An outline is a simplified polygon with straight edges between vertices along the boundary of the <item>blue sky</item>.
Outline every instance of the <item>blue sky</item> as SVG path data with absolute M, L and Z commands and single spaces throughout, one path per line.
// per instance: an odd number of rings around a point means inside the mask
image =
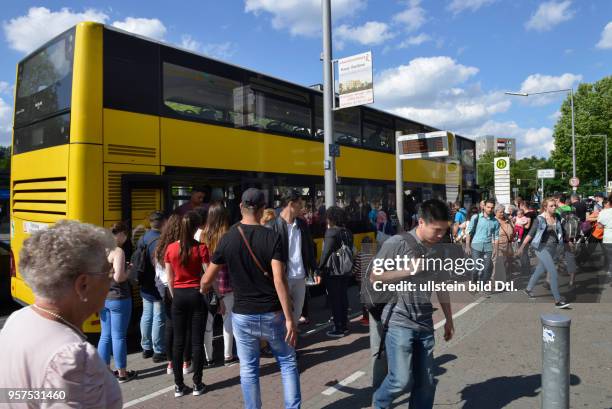
M 547 1 L 515 0 L 331 0 L 334 22 L 334 59 L 372 49 L 374 61 L 375 106 L 438 127 L 453 130 L 470 137 L 486 134 L 516 137 L 519 156 L 548 155 L 552 146 L 552 132 L 564 95 L 522 98 L 503 95 L 508 90 L 530 92 L 576 87 L 579 82 L 593 82 L 612 73 L 612 0 L 555 0 Z M 0 11 L 0 144 L 8 144 L 12 117 L 12 93 L 16 62 L 38 45 L 79 21 L 97 20 L 304 85 L 322 82 L 320 0 L 184 0 L 179 2 L 111 1 L 100 2 L 54 1 L 41 2 L 5 0 Z

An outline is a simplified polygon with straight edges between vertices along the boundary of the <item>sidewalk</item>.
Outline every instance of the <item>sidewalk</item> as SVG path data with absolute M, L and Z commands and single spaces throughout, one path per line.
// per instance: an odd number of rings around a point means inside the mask
M 570 404 L 572 408 L 612 409 L 612 288 L 608 283 L 599 297 L 599 303 L 574 303 L 570 309 L 560 311 L 554 308 L 551 299 L 546 302 L 503 302 L 508 294 L 493 295 L 455 320 L 456 337 L 448 344 L 442 339 L 443 331 L 436 331 L 435 359 L 436 363 L 435 374 L 438 383 L 434 408 L 490 409 L 513 408 L 519 409 L 539 408 L 541 404 L 540 388 L 541 382 L 541 333 L 540 314 L 560 313 L 571 317 L 571 377 Z M 370 370 L 364 365 L 361 370 L 366 374 L 351 384 L 341 388 L 334 397 L 324 397 L 308 402 L 304 408 L 369 408 L 372 392 L 370 385 Z M 407 403 L 407 395 L 395 401 L 395 407 L 404 407 Z M 520 295 L 512 294 L 511 299 Z M 603 273 L 598 278 L 604 280 Z

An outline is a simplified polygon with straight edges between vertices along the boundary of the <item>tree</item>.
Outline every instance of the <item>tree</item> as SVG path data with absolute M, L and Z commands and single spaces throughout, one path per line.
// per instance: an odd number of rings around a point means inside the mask
M 9 170 L 10 172 L 11 154 L 11 147 L 1 146 L 0 147 L 0 170 Z
M 574 97 L 575 125 L 575 135 L 608 134 L 610 145 L 612 145 L 612 75 L 601 79 L 593 84 L 585 83 L 579 85 Z M 590 193 L 595 190 L 601 190 L 605 182 L 604 167 L 604 146 L 602 138 L 576 138 L 576 172 L 581 182 L 580 193 Z M 555 147 L 552 153 L 551 158 L 555 168 L 571 175 L 572 170 L 571 111 L 571 104 L 568 96 L 561 106 L 561 116 L 554 127 L 554 141 Z M 607 154 L 609 158 L 611 148 L 609 145 Z M 597 186 L 592 185 L 597 181 Z

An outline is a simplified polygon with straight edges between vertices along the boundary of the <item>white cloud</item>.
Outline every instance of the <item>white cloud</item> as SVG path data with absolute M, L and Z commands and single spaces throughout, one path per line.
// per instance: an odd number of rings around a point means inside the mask
M 11 144 L 11 138 L 12 118 L 13 108 L 2 98 L 0 98 L 0 146 L 6 146 Z
M 217 43 L 213 43 L 205 44 L 202 48 L 202 52 L 205 54 L 218 59 L 226 60 L 230 58 L 235 54 L 236 48 L 235 43 L 229 42 Z
M 426 15 L 426 11 L 420 6 L 421 0 L 410 0 L 407 8 L 403 11 L 397 14 L 393 18 L 394 23 L 402 24 L 406 31 L 413 31 L 417 30 L 424 25 L 427 20 Z
M 245 12 L 259 15 L 262 13 L 267 13 L 272 15 L 272 25 L 276 30 L 287 29 L 293 35 L 316 36 L 321 33 L 321 25 L 322 21 L 321 10 L 321 0 L 245 0 Z M 338 21 L 357 12 L 365 7 L 367 0 L 332 0 L 332 17 L 334 21 Z
M 476 11 L 482 7 L 493 3 L 498 0 L 452 0 L 450 4 L 447 6 L 447 10 L 451 12 L 456 15 L 464 11 L 468 10 L 473 12 Z
M 53 11 L 44 7 L 31 7 L 26 15 L 13 18 L 3 24 L 4 34 L 10 48 L 25 53 L 31 52 L 58 34 L 83 21 L 92 21 L 107 24 L 109 17 L 105 12 L 94 9 L 88 9 L 83 12 L 75 12 L 68 8 L 63 8 L 58 11 Z M 158 19 L 154 18 L 150 19 L 146 18 L 128 17 L 122 21 L 116 21 L 111 24 L 118 28 L 137 34 L 162 40 L 167 30 L 163 23 Z
M 605 26 L 605 27 L 602 32 L 600 41 L 597 43 L 596 47 L 602 49 L 612 49 L 612 21 Z
M 3 27 L 6 39 L 10 48 L 25 53 L 32 51 L 50 39 L 78 23 L 82 21 L 94 21 L 104 23 L 108 20 L 108 16 L 103 12 L 93 9 L 88 9 L 81 13 L 72 12 L 69 8 L 62 8 L 61 10 L 54 12 L 44 7 L 33 7 L 28 10 L 27 15 L 17 17 L 3 23 Z
M 188 50 L 204 54 L 214 58 L 225 60 L 229 59 L 235 54 L 236 48 L 235 44 L 231 42 L 213 43 L 203 44 L 195 39 L 190 35 L 185 34 L 181 36 L 181 41 L 180 46 Z
M 497 113 L 504 112 L 510 108 L 512 102 L 501 92 L 483 92 L 479 84 L 468 82 L 479 72 L 478 68 L 465 66 L 446 56 L 426 58 L 417 58 L 406 64 L 386 70 L 380 73 L 375 80 L 376 104 L 399 115 L 440 128 L 461 131 L 479 126 Z
M 555 112 L 549 115 L 548 118 L 551 120 L 555 121 L 555 122 L 559 120 L 560 119 L 562 115 L 560 111 L 555 111 Z
M 182 35 L 181 37 L 181 41 L 180 45 L 181 47 L 194 52 L 198 52 L 201 48 L 202 44 L 198 41 L 194 39 L 193 39 L 191 35 Z
M 12 95 L 13 91 L 13 86 L 7 82 L 5 81 L 0 81 L 0 94 L 3 94 Z
M 569 73 L 565 73 L 559 76 L 553 76 L 538 74 L 533 74 L 527 77 L 522 83 L 520 91 L 522 93 L 533 93 L 558 90 L 575 88 L 576 84 L 582 80 L 582 75 L 578 75 Z M 536 95 L 525 98 L 525 102 L 534 105 L 546 105 L 556 101 L 560 98 L 564 98 L 566 94 L 559 92 L 561 93 L 555 93 L 543 95 Z
M 395 34 L 391 32 L 388 25 L 384 23 L 375 21 L 370 21 L 361 26 L 353 27 L 346 25 L 341 25 L 334 30 L 335 40 L 335 45 L 340 49 L 342 49 L 345 42 L 356 42 L 365 45 L 378 45 L 395 36 Z
M 428 41 L 432 40 L 431 36 L 425 33 L 422 33 L 416 36 L 411 36 L 405 40 L 401 42 L 398 46 L 398 48 L 407 48 L 411 46 L 418 46 Z
M 127 17 L 124 21 L 116 21 L 112 23 L 113 26 L 126 31 L 136 34 L 152 38 L 159 40 L 163 40 L 167 30 L 163 23 L 159 19 L 155 18 L 150 19 L 144 18 Z
M 397 102 L 412 99 L 435 98 L 437 93 L 451 88 L 455 85 L 465 82 L 471 77 L 478 73 L 478 69 L 474 67 L 468 67 L 457 63 L 451 57 L 439 56 L 441 57 L 419 58 L 414 59 L 407 65 L 403 65 L 385 70 L 378 75 L 375 84 L 377 98 L 386 105 L 392 105 Z
M 491 134 L 500 137 L 512 137 L 516 139 L 517 151 L 517 159 L 534 156 L 548 158 L 551 152 L 554 148 L 553 130 L 547 127 L 535 128 L 521 128 L 515 121 L 501 122 L 490 120 L 482 125 L 469 131 L 466 135 L 473 137 Z
M 565 21 L 572 19 L 575 14 L 574 10 L 569 9 L 571 5 L 571 0 L 565 0 L 560 2 L 553 0 L 541 4 L 525 25 L 527 30 L 546 31 L 551 30 L 555 26 Z

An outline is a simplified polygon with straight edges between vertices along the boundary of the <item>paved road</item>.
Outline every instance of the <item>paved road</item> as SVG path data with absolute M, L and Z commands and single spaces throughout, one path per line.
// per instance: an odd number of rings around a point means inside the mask
M 537 299 L 529 302 L 521 292 L 473 296 L 473 301 L 467 303 L 467 296 L 460 298 L 465 302 L 453 304 L 453 311 L 460 314 L 455 318 L 456 336 L 449 344 L 441 339 L 442 331 L 436 330 L 436 374 L 438 382 L 435 408 L 534 408 L 540 406 L 541 334 L 539 314 L 555 311 L 551 296 L 539 286 L 536 290 Z M 300 373 L 304 408 L 369 408 L 371 397 L 369 359 L 369 340 L 366 327 L 360 326 L 356 316 L 352 321 L 350 335 L 339 340 L 325 337 L 323 324 L 328 316 L 323 307 L 324 298 L 313 301 L 313 311 L 318 311 L 317 324 L 304 329 L 305 334 L 301 339 Z M 612 322 L 612 292 L 605 275 L 593 272 L 579 276 L 577 291 L 565 294 L 576 303 L 564 313 L 572 317 L 572 407 L 597 408 L 612 408 L 612 342 L 609 335 Z M 139 379 L 122 385 L 126 407 L 143 408 L 191 407 L 224 408 L 242 408 L 238 365 L 228 368 L 220 367 L 204 370 L 204 380 L 209 390 L 204 396 L 175 399 L 172 393 L 172 377 L 165 374 L 165 365 L 156 365 L 141 358 L 139 354 L 131 354 L 128 366 L 139 371 Z M 262 398 L 265 408 L 282 407 L 282 390 L 279 370 L 273 359 L 261 359 L 261 376 Z M 359 311 L 356 289 L 352 289 L 353 314 Z M 437 327 L 443 325 L 441 311 L 437 310 L 434 317 Z M 397 400 L 405 405 L 406 397 Z M 566 289 L 564 277 L 561 288 Z

